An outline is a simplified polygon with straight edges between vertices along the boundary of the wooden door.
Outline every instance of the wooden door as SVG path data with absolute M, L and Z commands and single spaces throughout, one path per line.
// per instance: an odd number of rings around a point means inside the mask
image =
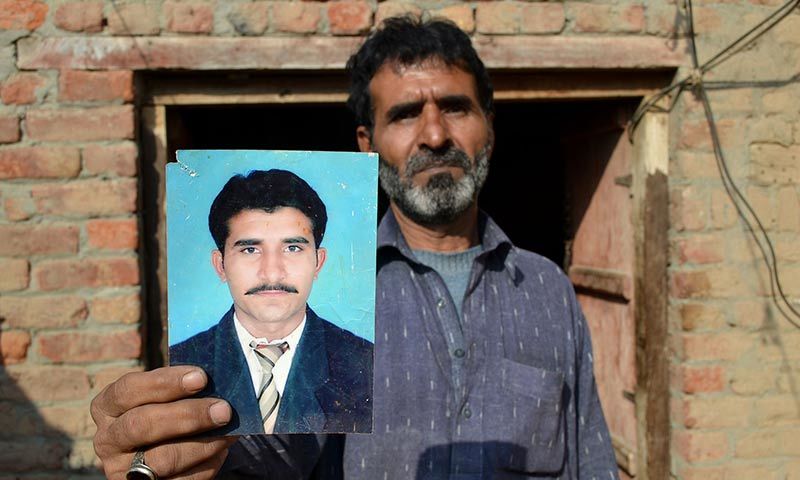
M 630 478 L 636 475 L 637 424 L 635 399 L 637 377 L 636 366 L 636 326 L 634 305 L 635 295 L 634 286 L 635 256 L 632 189 L 632 148 L 623 131 L 631 109 L 624 106 L 606 107 L 589 115 L 571 120 L 562 139 L 566 162 L 565 178 L 568 222 L 566 267 L 591 330 L 595 361 L 594 365 L 600 397 L 610 430 L 622 478 Z

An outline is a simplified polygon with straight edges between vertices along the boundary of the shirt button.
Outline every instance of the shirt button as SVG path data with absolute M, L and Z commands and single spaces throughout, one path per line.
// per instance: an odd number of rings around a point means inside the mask
M 471 418 L 472 414 L 471 410 L 469 407 L 465 407 L 462 411 L 462 415 L 466 418 L 468 419 Z
M 462 358 L 465 356 L 465 352 L 463 349 L 459 348 L 453 352 L 454 356 L 458 358 Z
M 437 303 L 437 306 L 439 309 L 444 308 L 445 304 L 445 302 L 444 298 L 440 298 Z

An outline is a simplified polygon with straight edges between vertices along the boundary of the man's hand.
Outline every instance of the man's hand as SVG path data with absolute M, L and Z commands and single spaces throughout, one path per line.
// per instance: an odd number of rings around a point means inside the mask
M 153 371 L 127 374 L 105 388 L 92 402 L 91 414 L 98 428 L 94 440 L 95 451 L 101 460 L 107 478 L 111 480 L 123 480 L 137 449 L 145 449 L 145 462 L 162 479 L 173 478 L 212 479 L 223 463 L 230 445 L 236 441 L 236 437 L 215 437 L 193 438 L 196 434 L 216 428 L 229 422 L 232 410 L 225 401 L 213 398 L 187 398 L 203 389 L 207 381 L 206 375 L 200 368 L 189 366 L 176 366 L 157 369 Z

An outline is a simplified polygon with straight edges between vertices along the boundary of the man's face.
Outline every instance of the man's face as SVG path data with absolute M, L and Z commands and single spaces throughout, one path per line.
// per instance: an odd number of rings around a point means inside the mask
M 302 320 L 312 285 L 326 258 L 325 248 L 316 249 L 311 222 L 299 209 L 284 207 L 269 213 L 259 210 L 244 210 L 229 220 L 229 234 L 224 247 L 224 256 L 216 249 L 212 254 L 212 262 L 219 277 L 227 283 L 232 296 L 237 317 L 255 336 L 252 327 L 275 331 L 286 325 L 286 331 L 279 336 L 285 336 Z
M 432 58 L 416 65 L 404 66 L 393 63 L 383 65 L 373 77 L 369 86 L 374 116 L 374 127 L 372 133 L 364 126 L 358 127 L 357 136 L 361 151 L 377 151 L 380 156 L 380 177 L 382 186 L 391 200 L 408 217 L 418 223 L 429 225 L 448 224 L 472 205 L 486 178 L 493 144 L 492 118 L 480 108 L 475 81 L 472 75 L 457 67 L 450 67 Z

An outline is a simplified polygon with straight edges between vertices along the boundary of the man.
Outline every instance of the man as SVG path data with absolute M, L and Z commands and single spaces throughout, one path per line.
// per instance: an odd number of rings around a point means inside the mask
M 234 305 L 214 327 L 170 347 L 170 363 L 199 365 L 209 375 L 210 381 L 200 395 L 226 399 L 233 409 L 233 419 L 213 434 L 340 432 L 372 432 L 372 344 L 318 317 L 306 303 L 314 281 L 326 261 L 326 248 L 320 247 L 325 231 L 327 216 L 325 205 L 314 190 L 295 173 L 274 169 L 233 176 L 224 186 L 212 204 L 208 218 L 209 228 L 217 247 L 211 254 L 211 262 L 219 278 L 228 284 Z
M 357 138 L 361 150 L 379 152 L 381 161 L 380 181 L 390 198 L 390 210 L 379 226 L 376 321 L 375 432 L 372 436 L 347 436 L 344 448 L 339 437 L 331 437 L 282 456 L 286 469 L 278 470 L 275 451 L 280 447 L 258 437 L 244 439 L 232 448 L 226 471 L 272 478 L 433 478 L 617 478 L 614 457 L 594 384 L 589 332 L 568 280 L 555 265 L 537 255 L 515 248 L 495 223 L 478 209 L 476 197 L 486 175 L 494 141 L 492 126 L 492 90 L 484 67 L 465 34 L 448 22 L 421 22 L 394 18 L 373 34 L 347 64 L 353 79 L 349 103 L 358 120 Z M 114 443 L 115 422 L 108 417 L 144 414 L 153 394 L 130 403 L 102 393 L 95 405 L 100 424 L 98 452 L 123 472 L 134 451 L 149 440 L 184 436 L 190 429 L 173 428 L 157 437 L 130 432 Z M 123 391 L 159 380 L 172 385 L 168 397 L 178 399 L 190 391 L 180 380 L 185 371 L 136 376 L 115 386 Z M 176 443 L 147 450 L 147 461 L 160 475 L 164 454 L 190 455 L 187 444 Z M 190 458 L 213 469 L 221 462 L 226 445 L 217 443 Z M 194 431 L 212 426 L 219 405 L 194 407 L 203 414 L 190 426 Z M 187 459 L 180 469 L 191 468 Z

